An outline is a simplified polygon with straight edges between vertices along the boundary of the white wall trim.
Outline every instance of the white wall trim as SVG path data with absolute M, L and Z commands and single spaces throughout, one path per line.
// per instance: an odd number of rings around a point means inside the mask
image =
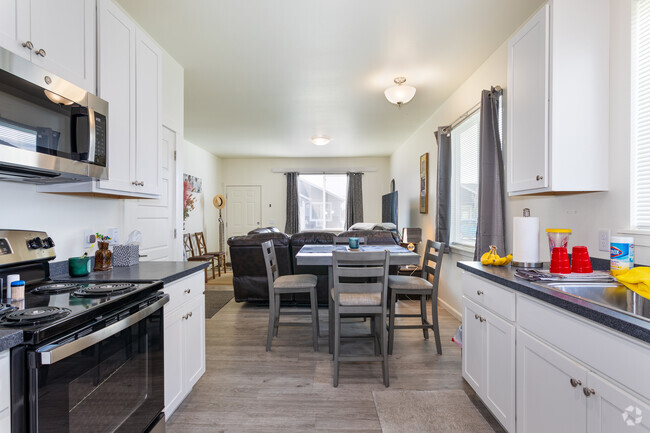
M 439 298 L 438 301 L 439 305 L 441 306 L 448 312 L 458 320 L 462 323 L 462 316 L 461 312 L 455 309 L 441 298 Z

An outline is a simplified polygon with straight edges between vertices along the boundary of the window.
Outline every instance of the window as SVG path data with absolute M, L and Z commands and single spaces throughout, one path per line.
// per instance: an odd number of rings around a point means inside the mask
M 300 218 L 300 230 L 315 230 L 344 231 L 346 216 L 347 188 L 347 174 L 301 174 L 298 178 L 299 210 Z
M 478 215 L 479 131 L 480 109 L 452 129 L 451 134 L 452 162 L 451 179 L 451 224 L 450 243 L 471 247 L 475 246 Z
M 632 34 L 632 81 L 631 102 L 632 114 L 631 137 L 632 141 L 631 152 L 631 227 L 638 229 L 650 229 L 650 96 L 650 1 L 646 0 L 633 1 Z

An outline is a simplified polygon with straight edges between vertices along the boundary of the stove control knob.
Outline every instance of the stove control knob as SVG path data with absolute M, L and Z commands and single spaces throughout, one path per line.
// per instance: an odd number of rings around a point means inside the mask
M 36 237 L 32 239 L 27 241 L 27 245 L 29 249 L 38 249 L 43 247 L 43 242 L 41 238 L 40 237 Z
M 48 249 L 49 249 L 55 246 L 55 244 L 51 237 L 47 237 L 42 240 L 43 244 L 43 248 Z

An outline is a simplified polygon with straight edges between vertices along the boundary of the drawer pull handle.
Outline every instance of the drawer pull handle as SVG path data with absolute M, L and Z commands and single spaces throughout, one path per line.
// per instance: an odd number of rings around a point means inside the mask
M 188 289 L 184 290 L 184 293 L 188 294 L 191 293 L 191 289 Z
M 483 295 L 484 293 L 485 292 L 481 290 L 477 290 L 477 295 Z
M 583 391 L 586 397 L 588 397 L 596 393 L 594 389 L 593 388 L 589 388 L 585 387 L 584 386 Z
M 580 385 L 582 385 L 582 382 L 579 380 L 572 378 L 571 377 L 570 382 L 571 386 L 575 388 Z

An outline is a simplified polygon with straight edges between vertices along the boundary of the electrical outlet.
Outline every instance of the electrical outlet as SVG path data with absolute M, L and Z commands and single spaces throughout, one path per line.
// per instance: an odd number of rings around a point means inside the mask
M 110 245 L 114 245 L 119 244 L 120 231 L 119 228 L 109 228 L 108 231 L 108 236 L 111 238 L 109 242 Z
M 609 252 L 610 250 L 610 230 L 600 230 L 598 233 L 598 241 L 599 251 Z
M 95 236 L 96 238 L 96 234 L 94 231 L 90 230 L 85 230 L 84 233 L 84 246 L 85 248 L 89 248 L 96 241 Z

